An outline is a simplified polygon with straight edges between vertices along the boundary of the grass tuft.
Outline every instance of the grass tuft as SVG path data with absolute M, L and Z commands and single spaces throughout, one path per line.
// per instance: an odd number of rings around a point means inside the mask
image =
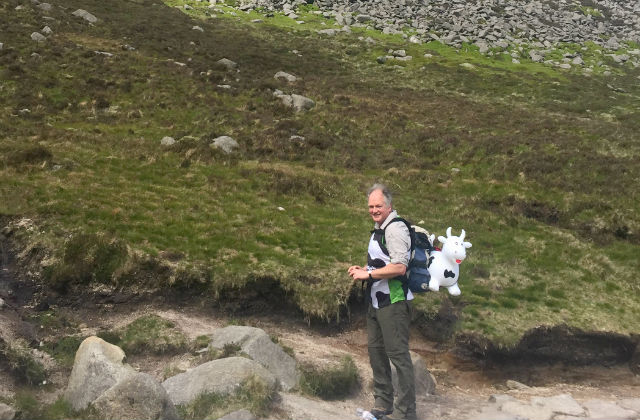
M 300 385 L 302 391 L 310 395 L 330 400 L 342 398 L 346 397 L 356 390 L 360 385 L 360 377 L 356 366 L 351 357 L 345 356 L 338 365 L 321 368 L 310 364 L 305 365 L 301 368 L 302 374 Z

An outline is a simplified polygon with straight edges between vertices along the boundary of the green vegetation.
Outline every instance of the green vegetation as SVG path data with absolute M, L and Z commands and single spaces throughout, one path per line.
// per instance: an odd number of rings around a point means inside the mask
M 346 397 L 357 389 L 360 384 L 360 379 L 358 371 L 353 359 L 349 356 L 345 356 L 338 365 L 323 367 L 319 367 L 308 364 L 301 368 L 302 374 L 300 382 L 300 387 L 302 391 L 310 395 L 326 399 L 337 399 Z
M 197 419 L 216 419 L 223 416 L 228 413 L 242 409 L 246 409 L 252 412 L 256 417 L 264 417 L 268 415 L 273 399 L 275 390 L 271 389 L 258 377 L 251 377 L 245 381 L 235 393 L 227 396 L 211 393 L 201 395 L 189 405 L 177 407 L 180 418 L 188 420 Z
M 2 362 L 6 364 L 16 381 L 20 383 L 32 386 L 41 385 L 47 377 L 47 373 L 44 366 L 36 359 L 26 343 L 22 340 L 17 340 L 10 343 L 0 342 L 0 354 Z
M 139 318 L 129 324 L 125 328 L 108 331 L 105 331 L 98 334 L 102 339 L 120 347 L 128 354 L 174 354 L 182 352 L 189 349 L 189 344 L 186 338 L 175 326 L 172 322 L 155 315 L 147 315 Z
M 78 287 L 142 288 L 207 296 L 231 296 L 268 307 L 283 300 L 299 308 L 307 319 L 336 320 L 348 313 L 348 300 L 358 292 L 345 273 L 349 264 L 364 262 L 370 221 L 366 212 L 364 192 L 373 181 L 387 182 L 396 193 L 395 204 L 402 214 L 436 233 L 464 228 L 473 247 L 461 268 L 461 296 L 453 299 L 444 291 L 419 296 L 415 307 L 429 319 L 446 303 L 459 315 L 455 332 L 478 332 L 500 342 L 512 343 L 533 326 L 566 323 L 576 327 L 627 333 L 638 331 L 640 316 L 639 288 L 640 204 L 635 194 L 639 189 L 640 69 L 616 64 L 593 44 L 560 46 L 551 58 L 578 52 L 594 72 L 566 71 L 531 62 L 524 47 L 519 65 L 500 51 L 486 57 L 470 44 L 457 51 L 436 42 L 409 44 L 402 37 L 360 28 L 328 38 L 315 31 L 335 26 L 309 6 L 298 12 L 304 25 L 276 13 L 273 18 L 238 12 L 223 4 L 219 14 L 200 2 L 166 1 L 136 0 L 113 7 L 108 2 L 71 0 L 50 12 L 61 24 L 44 44 L 31 41 L 27 33 L 42 27 L 40 13 L 28 6 L 16 12 L 17 0 L 0 3 L 0 21 L 7 22 L 0 62 L 0 214 L 11 219 L 32 218 L 35 228 L 15 231 L 28 250 L 46 250 L 45 280 L 61 292 L 72 293 Z M 168 352 L 186 345 L 163 321 L 149 319 L 131 331 L 110 332 L 113 341 L 135 352 L 153 343 L 151 351 Z M 275 88 L 310 97 L 318 104 L 311 112 L 296 114 L 272 95 Z M 209 147 L 212 138 L 229 134 L 241 145 L 231 156 Z M 411 62 L 377 64 L 375 58 L 400 47 L 415 58 Z M 89 10 L 100 19 L 93 27 L 67 13 L 74 7 Z M 272 76 L 282 69 L 302 79 L 290 86 Z M 238 63 L 239 71 L 230 72 L 216 62 L 224 56 Z M 178 140 L 172 147 L 159 145 L 165 135 Z
M 41 405 L 32 392 L 26 391 L 18 391 L 15 397 L 15 407 L 18 413 L 16 419 L 51 420 L 80 419 L 96 418 L 97 413 L 91 408 L 78 412 L 73 409 L 68 401 L 61 397 L 51 404 Z

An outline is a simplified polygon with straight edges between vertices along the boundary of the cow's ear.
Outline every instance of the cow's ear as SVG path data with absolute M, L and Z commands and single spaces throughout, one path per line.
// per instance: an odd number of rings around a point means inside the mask
M 473 245 L 469 242 L 463 242 L 463 246 L 466 248 L 471 248 L 472 246 Z
M 448 238 L 446 238 L 443 236 L 438 236 L 438 241 L 439 239 L 440 243 L 445 244 L 447 239 Z

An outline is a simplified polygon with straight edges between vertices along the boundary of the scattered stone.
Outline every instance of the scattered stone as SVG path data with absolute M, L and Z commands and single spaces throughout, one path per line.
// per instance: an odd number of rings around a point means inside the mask
M 2 51 L 4 44 L 0 42 L 0 51 Z
M 298 142 L 302 142 L 301 143 L 305 141 L 305 137 L 298 135 L 292 135 L 289 140 Z
M 0 403 L 0 420 L 12 420 L 14 419 L 17 411 L 10 406 L 6 404 L 2 403 Z
M 507 413 L 511 414 L 521 419 L 540 420 L 550 420 L 553 416 L 553 411 L 546 407 L 530 405 L 519 401 L 512 401 L 506 402 L 501 406 L 501 411 Z
M 237 69 L 238 66 L 236 62 L 233 61 L 226 58 L 223 58 L 219 60 L 218 59 L 217 63 L 227 68 L 227 70 L 233 70 Z
M 296 369 L 296 363 L 294 359 L 286 353 L 278 344 L 274 343 L 266 332 L 261 329 L 247 326 L 229 326 L 215 331 L 211 336 L 210 347 L 221 349 L 227 344 L 234 343 L 240 346 L 242 351 L 254 360 L 258 362 L 272 373 L 281 383 L 286 392 L 297 385 L 300 376 Z M 278 207 L 278 211 L 284 211 L 284 208 Z
M 280 211 L 285 211 L 285 209 L 284 208 L 279 206 L 278 208 L 277 206 L 277 210 Z
M 412 43 L 417 44 L 421 44 L 422 42 L 422 40 L 416 36 L 414 35 L 413 35 L 409 38 L 409 42 Z
M 228 414 L 224 416 L 219 418 L 218 420 L 257 420 L 257 419 L 249 410 L 243 409 L 241 410 L 235 411 Z
M 183 6 L 184 10 L 193 10 L 193 7 L 187 4 L 186 4 Z
M 31 39 L 34 41 L 38 42 L 38 43 L 46 41 L 46 37 L 43 35 L 37 32 L 33 32 L 31 35 Z
M 316 31 L 320 34 L 321 34 L 329 36 L 334 36 L 337 34 L 337 30 L 333 29 L 324 29 Z
M 378 56 L 376 59 L 376 61 L 380 64 L 382 64 L 386 63 L 387 59 L 387 57 L 385 56 Z
M 297 81 L 297 77 L 291 74 L 282 71 L 278 71 L 274 76 L 275 79 L 283 79 L 290 83 L 293 83 Z
M 100 51 L 95 51 L 93 52 L 97 55 L 100 55 L 108 57 L 113 57 L 113 54 L 108 52 Z
M 161 145 L 164 146 L 171 146 L 175 144 L 176 142 L 176 141 L 173 137 L 167 136 L 166 136 L 161 139 Z
M 360 23 L 363 23 L 368 22 L 372 20 L 372 17 L 368 15 L 360 14 L 355 17 L 355 20 Z
M 232 138 L 228 136 L 221 136 L 214 139 L 210 145 L 210 147 L 220 149 L 227 154 L 232 153 L 235 149 L 239 147 L 239 144 Z
M 232 86 L 227 84 L 224 84 L 220 85 L 215 85 L 219 88 L 224 90 L 228 90 L 232 89 Z
M 475 65 L 471 64 L 472 63 L 468 63 L 464 62 L 466 63 L 461 63 L 460 66 L 467 69 L 472 70 L 474 70 L 476 68 Z
M 185 372 L 172 377 L 162 383 L 174 405 L 188 404 L 203 393 L 216 393 L 220 395 L 227 395 L 237 390 L 245 380 L 253 376 L 260 378 L 269 388 L 274 389 L 277 385 L 277 381 L 274 375 L 257 362 L 243 357 L 229 357 L 205 363 Z
M 261 19 L 254 19 L 250 21 L 255 24 L 259 23 L 263 23 L 263 20 Z M 233 414 L 232 412 L 231 414 Z
M 201 27 L 197 25 L 196 25 L 192 27 L 192 30 L 195 30 L 200 32 L 204 32 L 204 29 Z
M 558 414 L 574 416 L 585 416 L 585 409 L 569 394 L 561 394 L 553 397 L 535 397 L 531 399 L 532 405 L 545 408 L 551 410 L 554 414 Z
M 403 49 L 399 49 L 401 50 L 390 50 L 390 54 L 394 56 L 395 57 L 403 57 L 407 56 L 406 51 Z
M 509 395 L 503 394 L 494 394 L 489 397 L 488 401 L 494 403 L 500 408 L 501 408 L 502 404 L 506 403 L 507 402 L 512 402 L 517 401 L 515 398 Z
M 97 22 L 98 19 L 92 14 L 85 10 L 81 9 L 78 9 L 71 14 L 77 17 L 80 17 L 89 22 L 89 23 L 93 23 Z
M 620 402 L 620 406 L 626 409 L 637 411 L 639 414 L 640 412 L 640 398 L 625 398 L 627 399 L 622 399 Z
M 36 5 L 36 7 L 42 10 L 43 11 L 48 12 L 52 10 L 52 5 L 48 3 L 44 2 Z
M 45 26 L 41 31 L 43 34 L 48 35 L 52 34 L 53 32 L 49 26 Z
M 4 308 L 5 304 L 5 302 L 1 297 L 0 299 L 0 309 Z
M 506 383 L 507 388 L 511 390 L 525 390 L 530 389 L 530 387 L 524 384 L 514 380 L 507 380 Z
M 572 68 L 571 64 L 567 63 L 561 63 L 563 64 L 559 64 L 558 67 L 562 69 L 566 69 L 567 70 Z
M 636 418 L 638 414 L 636 411 L 625 409 L 614 403 L 598 399 L 592 399 L 583 403 L 583 407 L 588 411 L 588 418 L 595 420 L 623 420 Z
M 410 61 L 412 60 L 412 56 L 404 56 L 402 57 L 396 57 L 394 58 L 398 61 Z

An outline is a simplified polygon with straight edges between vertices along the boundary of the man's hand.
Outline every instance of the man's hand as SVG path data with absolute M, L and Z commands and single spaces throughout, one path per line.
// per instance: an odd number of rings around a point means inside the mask
M 349 275 L 351 276 L 354 281 L 359 280 L 367 280 L 369 277 L 369 273 L 365 268 L 358 266 L 351 266 L 348 270 Z

